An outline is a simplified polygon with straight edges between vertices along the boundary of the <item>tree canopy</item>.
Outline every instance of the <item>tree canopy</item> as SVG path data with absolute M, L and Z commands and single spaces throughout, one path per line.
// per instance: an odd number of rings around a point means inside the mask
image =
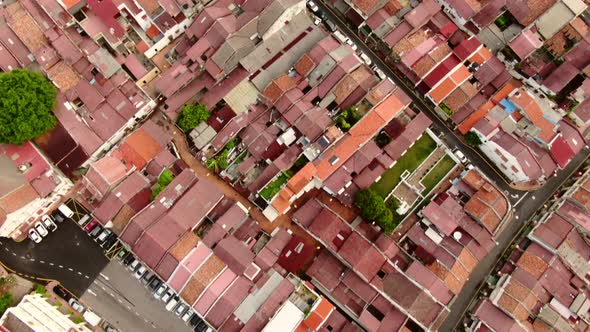
M 6 292 L 1 294 L 0 295 L 0 315 L 2 315 L 11 305 L 12 307 L 13 299 L 12 294 L 8 292 Z
M 393 212 L 386 206 L 383 198 L 371 189 L 365 189 L 358 192 L 355 196 L 355 204 L 361 211 L 361 217 L 366 220 L 371 222 L 373 221 L 379 225 L 384 231 L 389 234 L 395 229 L 396 225 L 393 220 Z
M 467 144 L 471 145 L 469 146 L 477 147 L 482 144 L 482 142 L 478 134 L 472 131 L 469 131 L 465 136 L 465 140 Z
M 56 98 L 56 89 L 49 80 L 39 73 L 27 70 L 16 69 L 10 72 L 0 74 L 0 143 L 22 144 L 26 141 L 39 136 L 55 126 L 57 124 L 57 120 L 52 112 Z
M 208 111 L 205 105 L 200 103 L 196 105 L 188 105 L 184 106 L 178 118 L 177 122 L 179 126 L 184 132 L 188 132 L 196 127 L 201 123 L 208 120 L 211 114 Z

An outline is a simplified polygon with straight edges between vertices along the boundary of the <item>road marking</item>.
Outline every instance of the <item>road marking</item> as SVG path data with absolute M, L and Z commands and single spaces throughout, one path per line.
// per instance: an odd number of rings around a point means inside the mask
M 91 295 L 97 296 L 97 294 L 93 291 L 90 289 L 88 289 L 88 293 L 93 294 Z
M 69 271 L 73 272 L 74 270 L 72 268 L 68 268 Z
M 44 260 L 40 260 L 41 265 L 42 264 L 45 264 L 45 261 Z
M 50 266 L 54 266 L 54 263 L 50 262 L 49 264 Z
M 87 275 L 83 276 L 87 279 L 89 279 L 89 276 Z
M 30 261 L 35 262 L 35 259 L 33 258 L 31 258 Z
M 12 254 L 13 256 L 17 256 L 16 253 L 13 252 Z
M 100 277 L 101 275 L 104 279 L 109 280 L 109 277 L 105 275 L 102 273 L 100 273 Z
M 59 265 L 59 268 L 63 268 L 63 265 Z
M 527 192 L 514 204 L 514 208 L 515 207 L 527 196 L 529 192 Z
M 21 259 L 23 260 L 27 258 L 23 256 L 20 256 L 20 260 Z
M 77 273 L 78 275 L 82 275 L 82 273 L 78 271 Z
M 123 303 L 121 299 L 118 298 L 117 301 L 122 304 Z
M 127 309 L 130 310 L 131 310 L 131 306 L 127 305 Z
M 6 249 L 4 250 L 8 252 L 10 250 L 8 248 L 4 248 Z
M 140 315 L 136 310 L 135 313 L 137 316 L 141 316 Z
M 113 293 L 109 293 L 111 297 L 115 298 L 115 295 Z

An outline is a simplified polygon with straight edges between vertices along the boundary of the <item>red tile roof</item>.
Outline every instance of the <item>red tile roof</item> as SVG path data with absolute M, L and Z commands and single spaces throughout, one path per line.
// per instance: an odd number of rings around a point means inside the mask
M 574 152 L 564 139 L 560 136 L 558 136 L 551 145 L 550 150 L 551 154 L 553 158 L 561 168 L 565 168 L 575 154 Z
M 386 260 L 385 256 L 381 253 L 366 240 L 354 231 L 346 240 L 338 252 L 342 258 L 348 262 L 354 269 L 358 273 L 368 281 L 373 279 Z

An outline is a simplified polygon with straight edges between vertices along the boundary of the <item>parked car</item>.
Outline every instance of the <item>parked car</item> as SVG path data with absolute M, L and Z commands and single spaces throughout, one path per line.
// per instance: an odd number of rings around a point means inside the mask
M 95 240 L 98 242 L 96 243 L 102 244 L 112 232 L 110 229 L 106 229 L 106 227 Z
M 372 62 L 370 59 L 365 53 L 361 52 L 360 55 L 361 60 L 364 62 L 369 66 L 373 63 Z
M 140 279 L 146 272 L 147 271 L 146 267 L 140 264 L 134 275 L 136 279 Z
M 347 38 L 346 40 L 346 44 L 348 44 L 353 50 L 354 51 L 358 50 L 357 49 L 357 46 L 351 39 Z
M 159 288 L 162 283 L 162 281 L 156 277 L 154 276 L 150 282 L 149 283 L 148 288 L 153 291 L 154 291 Z
M 60 286 L 59 285 L 55 285 L 57 286 L 54 286 L 53 291 L 54 293 L 63 299 L 67 301 L 68 301 L 73 297 L 67 291 Z
M 196 314 L 194 314 L 190 320 L 189 323 L 191 327 L 194 327 L 198 325 L 203 320 Z
M 43 215 L 41 218 L 41 221 L 45 228 L 52 232 L 56 230 L 57 230 L 57 226 L 54 222 L 51 217 L 47 215 Z
M 128 266 L 133 262 L 136 261 L 134 256 L 133 255 L 129 253 L 122 261 L 123 265 Z
M 141 279 L 141 281 L 144 285 L 148 285 L 150 281 L 154 278 L 155 278 L 155 274 L 150 271 L 147 271 L 147 273 L 145 273 Z
M 127 258 L 130 254 L 131 253 L 127 250 L 123 248 L 119 250 L 117 254 L 117 259 L 120 261 L 122 261 Z
M 186 323 L 190 320 L 194 313 L 194 312 L 189 308 L 181 318 L 183 322 L 184 321 Z
M 157 300 L 161 299 L 168 288 L 167 285 L 163 284 L 161 284 L 153 294 L 154 298 L 159 299 Z
M 116 235 L 112 233 L 111 234 L 101 245 L 102 248 L 106 250 L 108 250 L 116 243 L 118 239 Z
M 317 17 L 314 19 L 314 23 L 315 25 L 319 25 L 322 21 L 323 20 L 319 17 Z
M 188 306 L 186 304 L 182 303 L 180 303 L 177 307 L 175 311 L 175 315 L 178 317 L 181 317 L 183 314 L 188 308 Z
M 52 218 L 59 223 L 62 223 L 65 219 L 64 217 L 58 210 L 54 210 L 51 214 Z
M 204 332 L 208 331 L 209 327 L 208 326 L 205 322 L 201 320 L 202 321 L 198 323 L 197 326 L 194 327 L 194 331 L 199 332 Z
M 172 289 L 168 289 L 168 290 L 161 298 L 162 301 L 166 303 L 175 295 L 174 291 Z
M 78 301 L 73 298 L 71 298 L 68 302 L 69 305 L 76 311 L 80 313 L 82 313 L 85 311 L 85 307 L 78 302 Z
M 316 12 L 319 10 L 318 6 L 316 5 L 314 1 L 310 0 L 308 0 L 307 3 L 307 4 L 311 10 L 311 11 L 315 13 Z
M 42 239 L 42 238 L 37 232 L 34 228 L 31 228 L 28 233 L 28 236 L 30 240 L 36 243 L 40 243 Z
M 167 311 L 171 311 L 174 310 L 178 303 L 179 299 L 179 297 L 178 296 L 174 296 L 168 301 L 165 307 L 165 308 Z
M 86 224 L 83 228 L 86 233 L 90 233 L 98 224 L 98 220 L 94 219 L 91 220 L 91 221 Z
M 141 265 L 139 261 L 140 260 L 135 260 L 135 259 L 129 264 L 128 268 L 132 271 L 134 271 Z
M 461 151 L 457 149 L 458 150 L 454 150 L 453 152 L 458 159 L 459 159 L 461 163 L 465 164 L 468 163 L 468 159 L 466 157 Z
M 36 222 L 38 223 L 35 223 L 34 227 L 38 234 L 44 237 L 48 235 L 48 231 L 47 230 L 43 225 L 41 222 Z
M 74 214 L 72 210 L 66 205 L 65 204 L 62 204 L 58 207 L 58 211 L 66 218 L 71 218 Z
M 83 217 L 78 220 L 78 224 L 82 227 L 83 227 L 92 220 L 91 216 L 87 214 L 86 213 Z
M 106 321 L 104 321 L 101 325 L 102 329 L 106 332 L 118 332 L 118 330 L 111 325 Z
M 96 225 L 88 234 L 91 238 L 96 239 L 99 234 L 103 231 L 103 229 L 101 225 Z

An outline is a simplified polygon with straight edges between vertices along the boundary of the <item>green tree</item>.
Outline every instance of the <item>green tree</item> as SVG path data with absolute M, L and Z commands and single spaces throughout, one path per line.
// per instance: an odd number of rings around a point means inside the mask
M 361 211 L 361 217 L 367 221 L 376 223 L 387 233 L 391 233 L 397 225 L 393 220 L 393 212 L 386 206 L 382 197 L 374 192 L 372 189 L 368 188 L 360 191 L 355 196 L 355 204 Z
M 0 74 L 0 143 L 22 144 L 26 141 L 39 136 L 55 126 L 57 124 L 57 120 L 52 112 L 56 98 L 56 90 L 52 83 L 39 73 L 20 69 L 16 69 L 10 72 Z
M 157 184 L 156 185 L 152 190 L 151 196 L 151 200 L 154 200 L 160 192 L 164 190 L 169 183 L 171 183 L 174 178 L 174 176 L 170 170 L 169 169 L 165 169 L 160 175 L 157 180 Z
M 0 315 L 2 315 L 5 311 L 5 310 L 11 306 L 13 302 L 13 298 L 11 293 L 7 292 L 6 292 L 0 295 Z
M 211 114 L 208 111 L 205 105 L 200 103 L 196 105 L 188 105 L 184 106 L 178 118 L 177 122 L 179 126 L 184 132 L 188 132 L 198 126 L 199 124 L 208 120 Z
M 469 131 L 465 136 L 465 140 L 467 144 L 471 146 L 476 147 L 480 146 L 482 143 L 482 142 L 478 134 L 472 131 Z
M 219 173 L 221 170 L 221 166 L 219 160 L 216 158 L 214 157 L 207 160 L 207 168 L 211 170 L 216 173 Z

